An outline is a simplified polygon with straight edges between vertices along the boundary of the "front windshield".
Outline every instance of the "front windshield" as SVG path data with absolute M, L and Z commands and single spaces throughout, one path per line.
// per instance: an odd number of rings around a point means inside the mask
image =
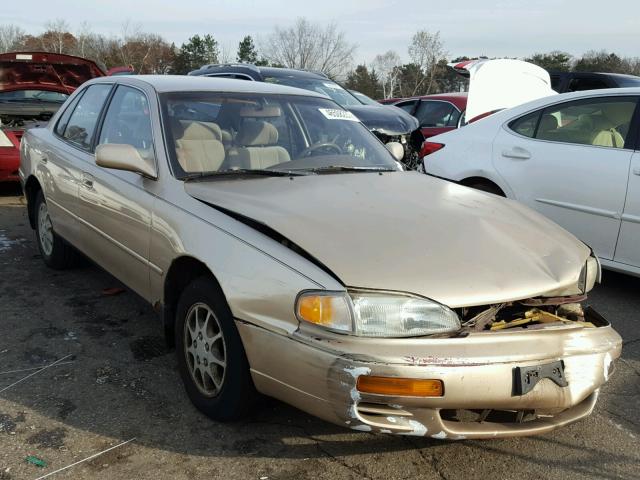
M 271 76 L 264 79 L 265 82 L 279 84 L 308 90 L 323 94 L 331 98 L 337 103 L 343 107 L 356 106 L 363 104 L 348 91 L 332 80 L 326 79 L 288 75 L 282 76 Z
M 354 115 L 327 99 L 292 95 L 274 95 L 203 92 L 175 92 L 161 95 L 164 125 L 174 172 L 177 178 L 247 171 L 269 174 L 288 172 L 299 174 L 309 174 L 334 171 L 398 170 L 397 164 L 383 144 L 360 123 Z
M 69 95 L 67 94 L 57 92 L 42 90 L 17 90 L 15 91 L 0 92 L 0 102 L 39 102 L 56 103 L 61 104 L 65 102 Z

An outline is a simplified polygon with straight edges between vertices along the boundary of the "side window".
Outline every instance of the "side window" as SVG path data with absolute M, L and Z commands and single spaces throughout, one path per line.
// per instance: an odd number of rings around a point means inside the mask
M 637 103 L 636 99 L 628 97 L 613 97 L 607 98 L 581 100 L 548 107 L 544 110 L 534 138 L 550 141 L 615 148 L 623 148 L 628 134 L 631 121 Z
M 542 111 L 538 111 L 528 114 L 513 121 L 509 124 L 509 128 L 515 132 L 526 137 L 533 138 L 535 134 L 535 132 L 541 112 Z
M 97 84 L 88 87 L 72 113 L 68 122 L 64 130 L 63 137 L 68 141 L 84 149 L 89 150 L 97 124 L 98 118 L 106 98 L 113 85 L 107 84 Z
M 143 93 L 136 89 L 120 85 L 113 96 L 107 111 L 100 134 L 98 144 L 127 144 L 135 147 L 143 158 L 150 160 L 154 159 L 152 130 L 149 105 L 146 97 Z
M 411 114 L 415 108 L 416 100 L 410 100 L 412 101 L 407 101 L 396 103 L 395 106 L 400 108 Z
M 85 91 L 78 93 L 78 95 L 70 104 L 64 111 L 59 120 L 56 126 L 55 131 L 59 136 L 63 136 L 65 130 L 71 116 L 77 104 L 82 97 Z
M 439 101 L 421 101 L 415 114 L 416 117 L 419 121 L 421 127 L 447 127 L 452 121 L 451 125 L 455 125 L 459 117 L 459 113 L 451 103 Z M 452 119 L 455 115 L 455 120 Z

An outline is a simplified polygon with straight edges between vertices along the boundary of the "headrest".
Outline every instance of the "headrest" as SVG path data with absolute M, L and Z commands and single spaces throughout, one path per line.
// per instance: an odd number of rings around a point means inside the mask
M 280 107 L 276 106 L 261 106 L 245 106 L 240 109 L 239 116 L 247 118 L 255 118 L 276 117 L 280 117 L 282 113 Z
M 180 120 L 179 122 L 182 128 L 182 135 L 175 135 L 180 140 L 215 140 L 222 141 L 222 132 L 219 126 L 215 123 L 194 121 Z
M 559 125 L 558 121 L 556 117 L 550 114 L 546 114 L 542 116 L 540 123 L 539 130 L 544 132 L 557 129 Z
M 245 146 L 275 145 L 278 140 L 278 130 L 272 124 L 262 121 L 244 121 L 241 127 L 241 131 L 237 134 L 237 144 Z

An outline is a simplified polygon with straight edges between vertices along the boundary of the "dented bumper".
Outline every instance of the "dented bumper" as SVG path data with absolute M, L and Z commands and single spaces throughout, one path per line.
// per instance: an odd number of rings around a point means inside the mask
M 621 351 L 622 339 L 609 325 L 592 328 L 576 326 L 475 333 L 457 338 L 383 339 L 363 338 L 341 335 L 310 335 L 299 332 L 288 338 L 242 322 L 238 322 L 256 386 L 263 393 L 275 397 L 331 422 L 357 430 L 452 439 L 502 437 L 538 434 L 575 421 L 590 414 L 596 402 L 599 388 L 606 382 Z M 411 397 L 360 393 L 355 385 L 360 375 L 441 380 L 445 386 L 441 397 Z M 562 363 L 566 386 L 550 378 L 541 378 L 527 393 L 520 393 L 516 387 L 516 373 L 555 363 Z

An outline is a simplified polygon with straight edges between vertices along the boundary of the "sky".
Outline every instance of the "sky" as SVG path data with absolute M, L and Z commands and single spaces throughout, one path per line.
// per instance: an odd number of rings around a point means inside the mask
M 640 56 L 640 5 L 637 0 L 617 0 L 615 4 L 592 0 L 521 0 L 499 1 L 463 0 L 434 1 L 352 0 L 291 1 L 277 0 L 225 0 L 211 1 L 183 0 L 168 2 L 156 0 L 23 0 L 3 2 L 0 24 L 15 24 L 30 33 L 41 33 L 47 21 L 63 18 L 74 30 L 86 21 L 93 31 L 108 35 L 118 35 L 127 21 L 147 32 L 157 33 L 178 45 L 194 34 L 212 34 L 222 46 L 235 55 L 238 42 L 246 35 L 252 35 L 257 42 L 269 35 L 275 26 L 287 27 L 299 16 L 318 23 L 336 22 L 349 41 L 357 45 L 355 59 L 357 63 L 369 63 L 376 54 L 396 50 L 404 60 L 408 60 L 407 49 L 413 34 L 418 30 L 439 31 L 449 58 L 460 56 L 525 57 L 537 52 L 562 50 L 578 56 L 587 51 L 604 49 L 625 56 Z

